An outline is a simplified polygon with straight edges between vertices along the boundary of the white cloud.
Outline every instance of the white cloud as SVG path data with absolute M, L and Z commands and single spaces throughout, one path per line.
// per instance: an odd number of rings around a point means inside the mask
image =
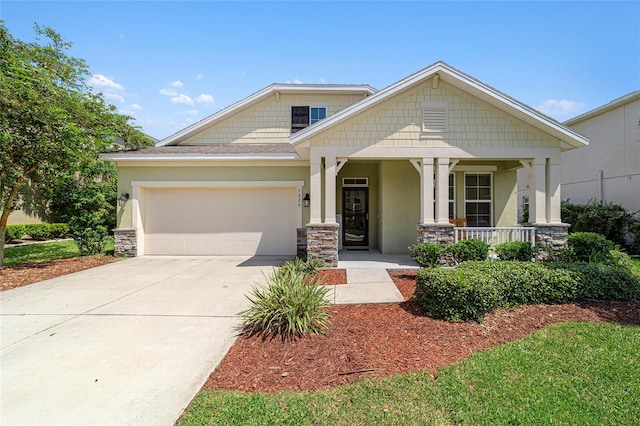
M 130 108 L 134 110 L 140 110 L 144 109 L 138 104 L 134 103 L 130 105 Z
M 168 96 L 177 96 L 178 94 L 175 90 L 169 89 L 161 89 L 159 92 L 160 94 Z
M 179 80 L 178 80 L 171 83 L 170 82 L 170 86 L 174 87 L 179 88 L 183 87 L 185 85 Z
M 197 74 L 195 78 L 198 80 L 200 80 L 204 79 L 204 75 L 200 73 L 198 74 Z
M 122 103 L 126 102 L 125 101 L 123 96 L 119 94 L 115 93 L 108 92 L 104 92 L 103 94 L 104 98 L 108 100 L 115 101 Z
M 171 102 L 174 103 L 179 104 L 183 104 L 194 105 L 194 101 L 188 96 L 184 94 L 177 94 L 177 95 L 171 98 Z
M 95 74 L 90 77 L 88 83 L 89 85 L 99 90 L 107 90 L 121 92 L 125 91 L 124 87 L 118 83 L 116 83 L 113 79 L 100 74 Z
M 300 80 L 296 78 L 292 81 L 286 81 L 287 84 L 302 84 L 304 83 Z
M 564 100 L 548 99 L 539 104 L 536 109 L 545 114 L 554 118 L 559 119 L 574 115 L 585 108 L 586 105 L 576 101 L 570 100 Z
M 177 111 L 179 110 L 174 111 L 174 112 L 176 115 L 195 116 L 199 114 L 199 111 L 195 109 L 189 109 L 191 110 L 181 111 Z
M 212 95 L 204 94 L 202 94 L 195 98 L 196 103 L 203 104 L 214 103 L 214 99 Z

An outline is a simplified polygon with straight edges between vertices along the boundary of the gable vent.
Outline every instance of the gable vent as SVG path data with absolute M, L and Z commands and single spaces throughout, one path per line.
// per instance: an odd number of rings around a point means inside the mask
M 427 104 L 423 105 L 423 132 L 447 132 L 447 108 L 446 104 L 433 104 Z

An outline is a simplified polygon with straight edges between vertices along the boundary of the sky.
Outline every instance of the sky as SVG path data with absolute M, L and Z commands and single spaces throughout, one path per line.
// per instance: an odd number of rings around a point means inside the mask
M 640 2 L 590 1 L 529 2 L 523 1 L 407 1 L 286 1 L 282 2 L 260 1 L 47 1 L 41 2 L 0 0 L 0 18 L 14 37 L 26 41 L 34 40 L 34 23 L 52 28 L 73 44 L 69 55 L 84 59 L 90 68 L 89 84 L 122 113 L 132 116 L 145 133 L 160 140 L 273 83 L 294 83 L 369 84 L 379 90 L 440 60 L 561 122 L 640 89 Z

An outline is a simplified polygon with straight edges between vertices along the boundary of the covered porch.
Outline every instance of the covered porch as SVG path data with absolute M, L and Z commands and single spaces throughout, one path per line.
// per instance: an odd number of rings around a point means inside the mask
M 418 242 L 435 242 L 446 245 L 468 238 L 478 238 L 493 246 L 508 241 L 526 241 L 533 244 L 536 240 L 563 238 L 567 228 L 560 222 L 560 164 L 553 157 L 517 159 L 509 158 L 480 159 L 459 157 L 380 158 L 342 157 L 325 155 L 310 163 L 310 220 L 303 232 L 307 244 L 299 244 L 309 257 L 320 259 L 328 266 L 336 267 L 343 254 L 366 250 L 383 255 L 407 255 L 409 246 Z M 527 168 L 530 197 L 530 221 L 523 225 L 518 224 L 517 209 L 517 170 L 523 167 Z

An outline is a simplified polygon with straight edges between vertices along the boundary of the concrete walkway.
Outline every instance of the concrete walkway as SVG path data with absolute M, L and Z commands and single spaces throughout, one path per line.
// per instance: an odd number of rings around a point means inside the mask
M 385 303 L 403 302 L 404 298 L 393 282 L 386 269 L 376 268 L 370 269 L 346 269 L 347 284 L 334 285 L 329 296 L 333 304 Z

